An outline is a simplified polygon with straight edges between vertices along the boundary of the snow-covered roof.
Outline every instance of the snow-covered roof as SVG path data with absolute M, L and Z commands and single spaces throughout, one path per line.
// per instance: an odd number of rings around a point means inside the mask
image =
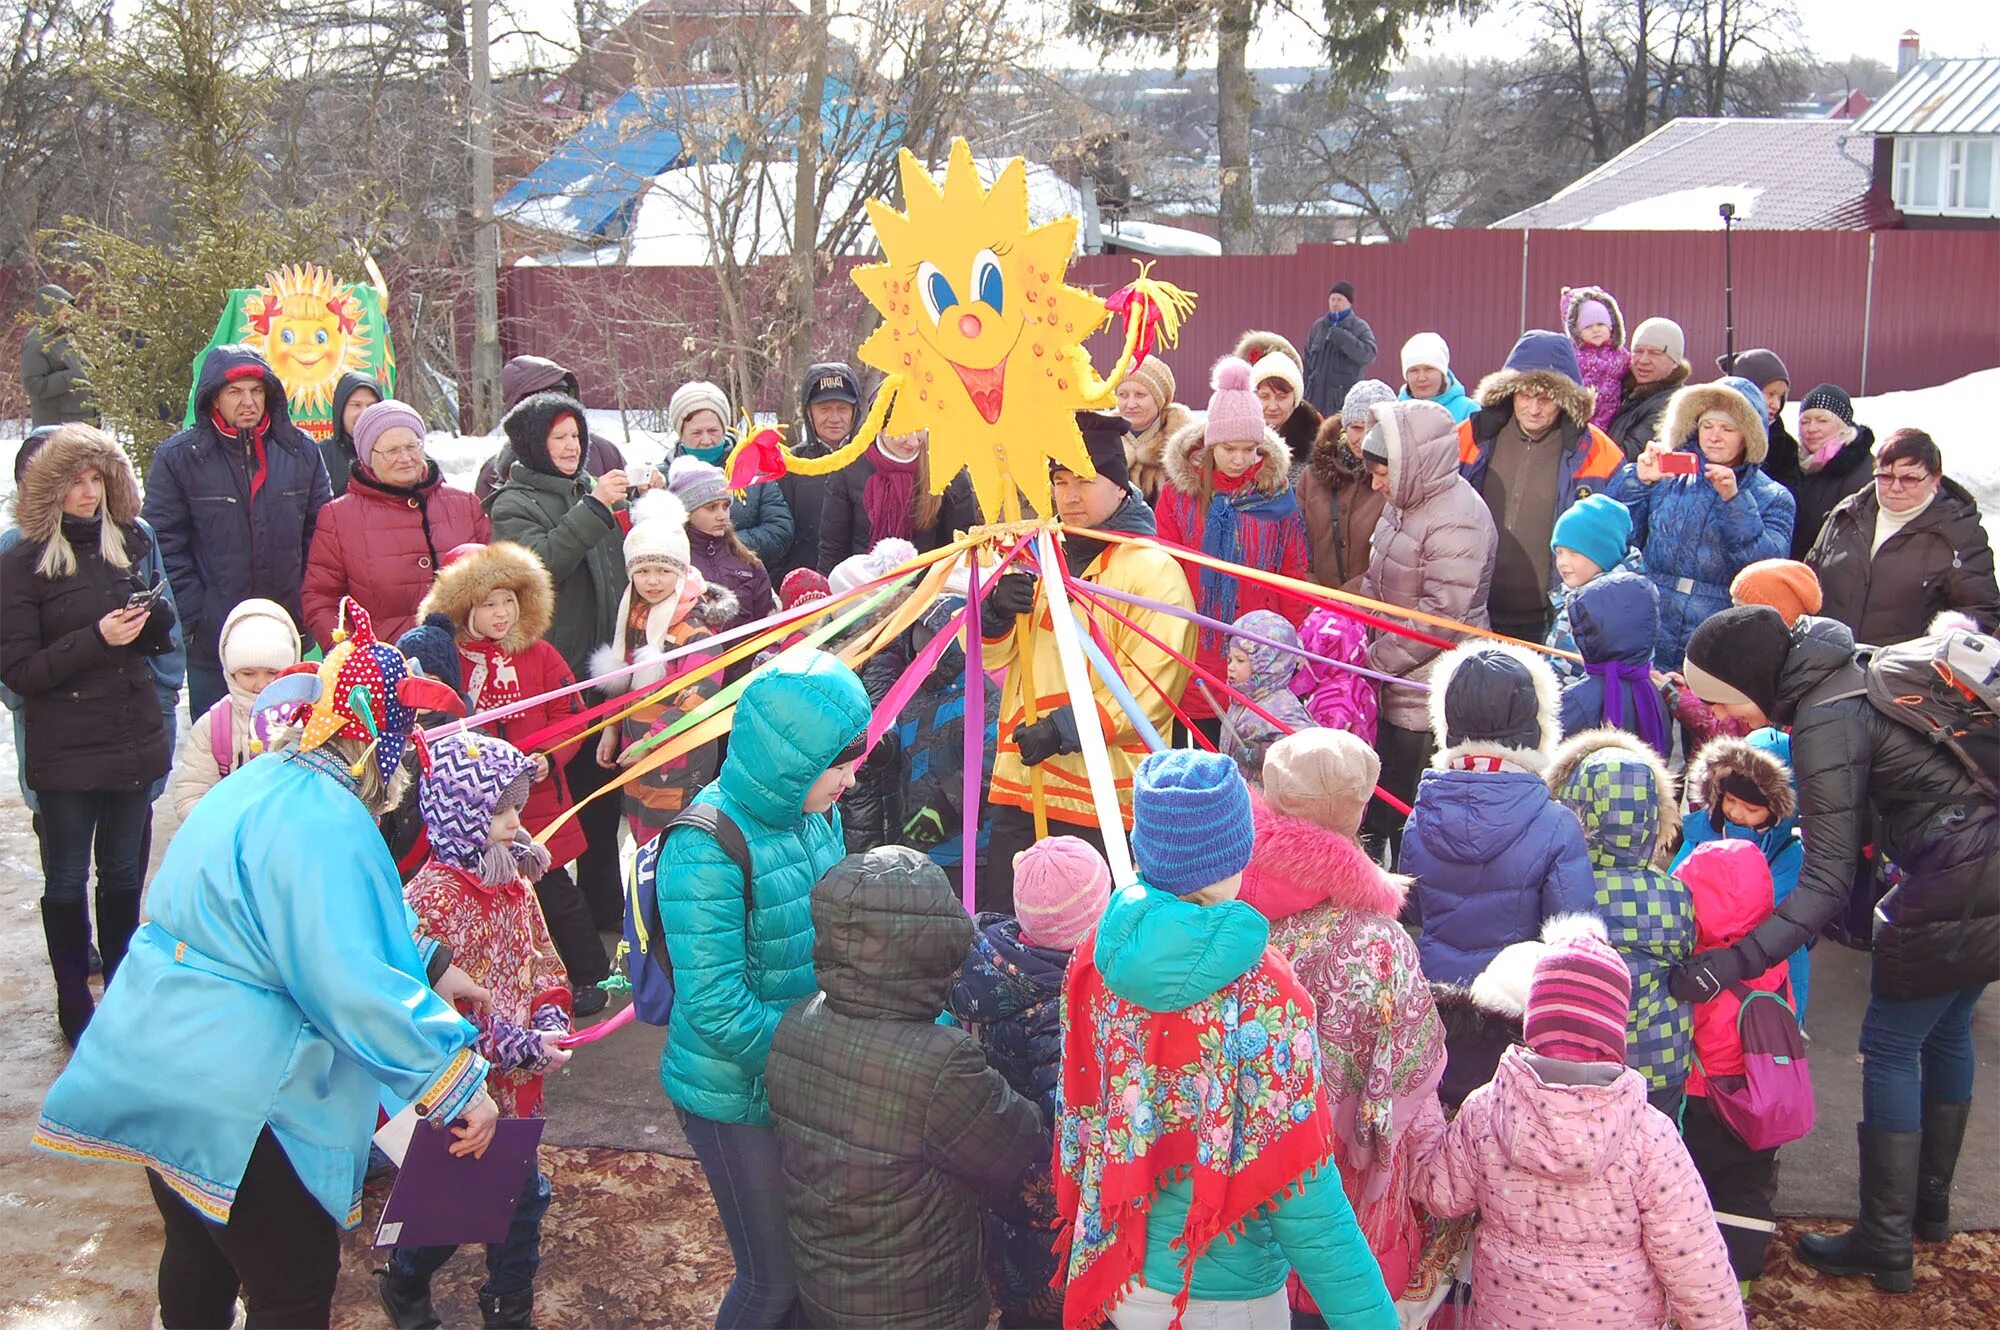
M 1491 224 L 1496 229 L 1716 230 L 1723 226 L 1717 210 L 1725 200 L 1736 205 L 1735 227 L 1760 230 L 1867 229 L 1893 221 L 1894 210 L 1881 198 L 1878 206 L 1857 206 L 1873 200 L 1866 140 L 1844 143 L 1857 133 L 1850 122 L 1819 119 L 1680 118 L 1669 123 L 1547 199 Z

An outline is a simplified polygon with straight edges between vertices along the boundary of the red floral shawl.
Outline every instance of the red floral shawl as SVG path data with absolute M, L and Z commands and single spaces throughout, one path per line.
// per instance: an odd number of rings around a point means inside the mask
M 1094 963 L 1094 939 L 1077 947 L 1064 982 L 1062 1115 L 1057 1132 L 1055 1180 L 1066 1260 L 1065 1330 L 1081 1330 L 1103 1322 L 1144 1267 L 1147 1212 L 1153 1193 L 1168 1180 L 1191 1174 L 1194 1192 L 1183 1230 L 1173 1241 L 1181 1253 L 1183 1283 L 1175 1301 L 1176 1321 L 1188 1302 L 1195 1261 L 1215 1238 L 1238 1229 L 1260 1207 L 1282 1196 L 1330 1159 L 1334 1144 L 1333 1118 L 1321 1076 L 1313 1001 L 1280 954 L 1268 948 L 1261 963 L 1216 994 L 1178 1013 L 1153 1013 L 1108 991 Z

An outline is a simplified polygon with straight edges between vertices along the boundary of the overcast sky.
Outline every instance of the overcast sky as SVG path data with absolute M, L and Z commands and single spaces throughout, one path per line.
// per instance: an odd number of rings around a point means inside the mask
M 1922 34 L 1925 54 L 1964 56 L 2000 54 L 2000 4 L 1984 0 L 1798 0 L 1804 35 L 1816 56 L 1829 61 L 1860 54 L 1894 65 L 1898 36 L 1907 27 Z M 1526 45 L 1524 29 L 1507 0 L 1500 0 L 1481 21 L 1468 25 L 1456 23 L 1413 36 L 1412 54 L 1432 53 L 1461 58 L 1517 55 Z M 1311 34 L 1296 22 L 1278 19 L 1265 22 L 1253 44 L 1253 63 L 1266 66 L 1314 64 L 1315 56 Z M 534 28 L 573 50 L 574 39 L 573 0 L 494 0 L 518 18 L 522 26 Z M 1044 57 L 1048 64 L 1074 66 L 1104 63 L 1101 57 L 1083 46 L 1057 38 Z M 1034 5 L 1047 22 L 1059 24 L 1063 6 L 1056 2 Z M 1127 57 L 1118 64 L 1167 64 L 1166 57 Z M 508 56 L 519 59 L 527 44 L 511 42 Z M 548 51 L 542 58 L 549 66 L 564 63 Z M 496 34 L 508 26 L 495 14 Z

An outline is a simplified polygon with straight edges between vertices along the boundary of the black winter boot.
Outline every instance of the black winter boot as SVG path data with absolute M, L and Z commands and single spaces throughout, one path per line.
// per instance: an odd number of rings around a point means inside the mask
M 479 1300 L 484 1326 L 489 1330 L 535 1330 L 533 1322 L 534 1291 L 530 1288 L 521 1292 L 504 1296 L 480 1295 Z
M 87 908 L 83 902 L 57 903 L 44 900 L 41 907 L 46 942 L 56 993 L 59 1025 L 66 1043 L 73 1049 L 94 1014 L 94 1000 L 89 987 L 87 959 L 90 927 Z
M 394 1330 L 440 1330 L 441 1324 L 432 1302 L 430 1280 L 400 1276 L 391 1265 L 376 1270 L 380 1299 Z
M 106 892 L 101 887 L 96 893 L 96 928 L 104 983 L 108 987 L 128 951 L 130 939 L 138 924 L 142 894 L 139 890 Z
M 1950 1236 L 1949 1199 L 1953 1176 L 1970 1112 L 1969 1103 L 1926 1103 L 1924 1109 L 1914 1233 L 1918 1240 L 1936 1243 L 1947 1242 Z
M 1860 1216 L 1853 1228 L 1840 1235 L 1806 1234 L 1799 1239 L 1795 1250 L 1801 1262 L 1819 1271 L 1834 1276 L 1870 1275 L 1877 1288 L 1890 1293 L 1908 1293 L 1913 1287 L 1913 1252 L 1912 1227 L 1917 1195 L 1921 1132 L 1891 1132 L 1863 1125 L 1858 1127 L 1860 1150 Z

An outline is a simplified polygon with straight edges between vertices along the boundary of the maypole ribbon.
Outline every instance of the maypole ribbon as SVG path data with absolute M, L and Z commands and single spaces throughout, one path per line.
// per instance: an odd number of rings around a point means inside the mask
M 1352 613 L 1358 618 L 1369 621 L 1359 610 L 1415 622 L 1446 631 L 1520 645 L 1548 655 L 1580 661 L 1578 653 L 1559 650 L 1542 643 L 1512 638 L 1487 628 L 1465 624 L 1422 611 L 1391 605 L 1314 583 L 1237 564 L 1151 537 L 1060 524 L 1058 530 L 1092 539 L 1156 549 L 1184 563 L 1192 563 L 1288 592 L 1308 603 Z M 1446 651 L 1456 647 L 1455 643 L 1391 623 L 1375 624 Z
M 1071 702 L 1092 799 L 1114 883 L 1121 887 L 1137 880 L 1126 836 L 1123 812 L 1109 760 L 1107 744 L 1078 640 L 1080 636 L 1052 532 L 1044 529 L 1036 533 L 1036 543 L 1048 595 L 1058 656 Z M 1055 577 L 1045 575 L 1051 567 L 1059 571 Z M 1077 704 L 1080 698 L 1089 703 L 1087 709 Z
M 977 857 L 978 812 L 984 789 L 984 686 L 983 636 L 980 628 L 982 589 L 977 546 L 969 554 L 966 611 L 963 630 L 966 674 L 964 695 L 962 796 L 961 815 L 962 834 L 960 866 L 961 870 L 962 902 L 969 915 L 975 913 L 975 880 Z

